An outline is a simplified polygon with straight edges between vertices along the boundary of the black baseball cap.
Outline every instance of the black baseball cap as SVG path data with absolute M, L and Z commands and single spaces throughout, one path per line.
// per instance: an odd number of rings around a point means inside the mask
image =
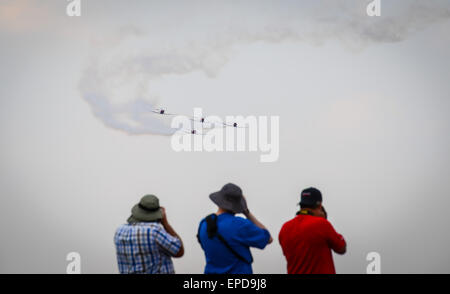
M 305 189 L 301 192 L 301 198 L 300 205 L 315 206 L 321 203 L 322 201 L 322 196 L 321 192 L 317 189 L 312 187 Z

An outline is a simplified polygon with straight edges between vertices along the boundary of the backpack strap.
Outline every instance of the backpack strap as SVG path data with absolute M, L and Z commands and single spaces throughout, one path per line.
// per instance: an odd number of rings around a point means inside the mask
M 230 245 L 221 234 L 218 233 L 217 219 L 217 215 L 215 214 L 209 214 L 205 219 L 207 226 L 207 230 L 208 238 L 212 239 L 216 236 L 223 244 L 235 257 L 244 262 L 248 264 L 249 264 L 253 262 L 246 259 L 235 250 Z M 202 243 L 201 245 L 201 243 L 199 235 L 199 231 L 197 234 L 197 239 L 200 244 L 204 250 Z M 202 226 L 199 226 L 199 230 L 200 228 Z

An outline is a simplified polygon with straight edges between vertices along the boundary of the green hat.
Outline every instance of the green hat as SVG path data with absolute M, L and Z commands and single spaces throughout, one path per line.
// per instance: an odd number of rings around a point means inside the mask
M 140 202 L 133 207 L 131 211 L 132 215 L 129 217 L 128 222 L 147 222 L 158 221 L 162 219 L 162 213 L 159 204 L 159 199 L 154 195 L 146 195 L 141 198 Z

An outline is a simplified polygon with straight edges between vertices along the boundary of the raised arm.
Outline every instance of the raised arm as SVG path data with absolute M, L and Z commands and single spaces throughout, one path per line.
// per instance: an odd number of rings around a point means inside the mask
M 268 231 L 268 230 L 254 215 L 250 212 L 248 208 L 247 207 L 243 213 L 246 217 L 249 220 L 258 227 L 260 228 Z M 270 238 L 268 244 L 272 243 L 273 241 L 273 239 L 271 235 L 270 236 Z M 244 199 L 246 198 L 243 195 Z M 270 232 L 268 233 L 270 234 Z
M 171 235 L 179 239 L 181 243 L 181 246 L 179 250 L 174 256 L 175 257 L 182 257 L 184 254 L 184 248 L 182 240 L 180 237 L 168 222 L 166 212 L 164 207 L 161 207 L 161 209 L 163 217 L 161 221 L 161 223 L 166 231 Z

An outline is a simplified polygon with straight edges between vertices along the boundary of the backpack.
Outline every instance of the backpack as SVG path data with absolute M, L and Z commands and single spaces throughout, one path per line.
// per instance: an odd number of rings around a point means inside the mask
M 205 219 L 207 226 L 207 234 L 209 239 L 216 237 L 220 240 L 235 257 L 244 262 L 248 264 L 251 264 L 253 260 L 248 261 L 247 259 L 246 259 L 232 248 L 222 235 L 218 233 L 217 219 L 217 215 L 215 214 L 209 214 Z M 197 239 L 201 246 L 204 251 L 204 248 L 202 244 L 200 239 L 199 232 L 197 234 Z M 201 225 L 200 227 L 199 225 L 199 231 L 200 229 Z

